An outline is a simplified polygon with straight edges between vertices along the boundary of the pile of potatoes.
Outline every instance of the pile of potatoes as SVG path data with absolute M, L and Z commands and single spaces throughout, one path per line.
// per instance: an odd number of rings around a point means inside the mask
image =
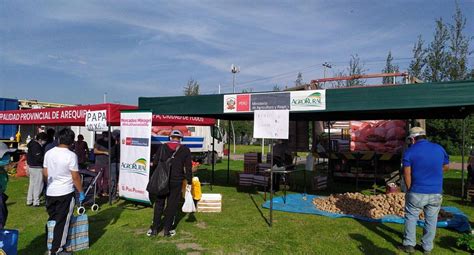
M 321 210 L 333 213 L 357 215 L 369 218 L 378 219 L 388 215 L 396 215 L 404 218 L 405 193 L 396 193 L 373 195 L 366 195 L 359 193 L 344 193 L 342 194 L 334 194 L 324 198 L 317 198 L 313 199 L 313 204 L 320 210 Z M 441 210 L 439 216 L 444 219 L 452 217 L 452 214 L 450 214 Z M 420 219 L 424 219 L 423 211 L 420 213 Z

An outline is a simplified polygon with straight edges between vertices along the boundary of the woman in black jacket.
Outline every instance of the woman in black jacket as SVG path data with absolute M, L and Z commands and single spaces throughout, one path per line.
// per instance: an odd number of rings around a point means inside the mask
M 192 184 L 192 159 L 190 149 L 185 146 L 181 145 L 182 133 L 178 130 L 173 130 L 170 135 L 170 143 L 160 145 L 155 152 L 153 159 L 153 167 L 157 166 L 158 162 L 164 162 L 169 158 L 173 157 L 170 164 L 171 166 L 169 181 L 169 193 L 162 196 L 158 196 L 154 202 L 154 211 L 153 224 L 147 232 L 147 236 L 154 236 L 158 234 L 158 230 L 161 223 L 161 218 L 164 211 L 163 228 L 165 237 L 171 237 L 177 233 L 173 228 L 174 221 L 179 209 L 179 202 L 182 197 L 182 183 L 185 178 L 188 186 Z

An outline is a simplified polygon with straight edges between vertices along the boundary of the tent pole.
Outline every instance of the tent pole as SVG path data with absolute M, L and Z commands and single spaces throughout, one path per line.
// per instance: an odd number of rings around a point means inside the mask
M 273 139 L 270 139 L 271 148 L 270 146 L 271 157 L 270 176 L 270 220 L 269 224 L 271 228 L 273 224 L 273 186 Z
M 461 168 L 462 174 L 462 201 L 464 201 L 465 195 L 465 185 L 464 176 L 465 166 L 464 162 L 465 156 L 465 117 L 462 121 L 462 158 L 462 170 Z
M 227 184 L 229 184 L 230 176 L 230 150 L 231 152 L 230 147 L 230 138 L 231 126 L 231 122 L 229 119 L 228 124 L 228 144 L 227 142 L 228 146 L 227 145 L 228 149 L 228 157 L 227 174 Z
M 327 122 L 328 128 L 328 173 L 329 171 L 332 177 L 333 173 L 333 172 L 331 168 L 331 156 L 332 152 L 331 139 L 331 132 L 330 121 Z
M 212 171 L 210 187 L 212 192 L 212 189 L 214 181 L 215 162 L 215 138 L 216 132 L 215 134 L 216 128 L 215 126 L 212 126 Z
M 111 172 L 111 135 L 111 127 L 109 124 L 108 129 L 108 164 L 109 178 L 108 182 L 109 188 L 109 205 L 113 204 L 112 203 L 112 189 Z

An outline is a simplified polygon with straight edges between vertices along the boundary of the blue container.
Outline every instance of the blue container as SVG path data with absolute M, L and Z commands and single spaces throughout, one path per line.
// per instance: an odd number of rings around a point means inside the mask
M 18 126 L 16 125 L 0 125 L 0 140 L 9 140 L 11 136 L 15 138 Z M 18 110 L 19 103 L 17 99 L 14 99 L 0 98 L 0 112 L 3 111 L 14 110 Z
M 0 254 L 2 250 L 3 251 L 8 255 L 16 255 L 17 253 L 18 239 L 19 234 L 18 230 L 14 230 L 2 229 L 0 231 Z

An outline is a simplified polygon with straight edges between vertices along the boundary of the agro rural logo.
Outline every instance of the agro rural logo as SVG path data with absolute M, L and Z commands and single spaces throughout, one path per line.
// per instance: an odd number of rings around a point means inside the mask
M 292 99 L 292 105 L 303 106 L 309 106 L 307 107 L 316 106 L 321 106 L 322 103 L 321 94 L 320 92 L 315 92 L 303 99 Z
M 146 169 L 147 161 L 143 158 L 139 158 L 141 159 L 137 159 L 134 163 L 131 163 L 121 162 L 121 168 L 130 173 L 133 173 L 142 175 L 146 175 Z

